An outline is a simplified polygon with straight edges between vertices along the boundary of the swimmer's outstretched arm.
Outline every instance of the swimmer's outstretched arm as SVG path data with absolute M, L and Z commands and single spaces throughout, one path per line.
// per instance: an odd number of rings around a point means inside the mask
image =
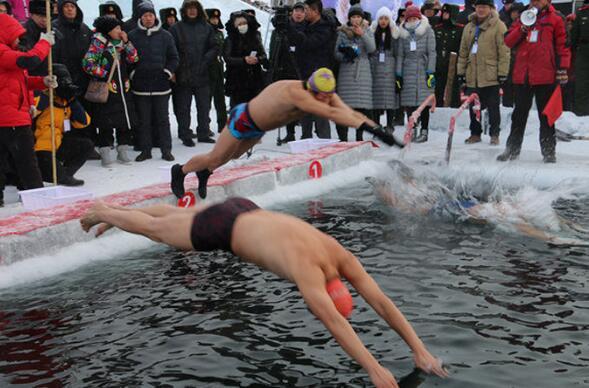
M 315 270 L 307 269 L 304 274 L 297 276 L 293 279 L 307 304 L 312 312 L 325 326 L 344 350 L 349 355 L 366 370 L 376 387 L 398 387 L 394 377 L 388 370 L 381 366 L 373 356 L 366 348 L 357 335 L 349 323 L 337 310 L 333 302 L 329 296 L 325 288 L 326 280 L 322 270 L 316 267 Z
M 410 324 L 399 309 L 395 305 L 382 291 L 378 285 L 374 280 L 365 270 L 356 257 L 350 253 L 350 258 L 344 267 L 340 270 L 342 274 L 360 294 L 389 325 L 393 329 L 399 334 L 411 349 L 414 355 L 414 361 L 417 367 L 427 373 L 433 373 L 441 377 L 445 377 L 449 375 L 442 366 L 440 361 L 430 354 L 423 343 L 419 338 Z

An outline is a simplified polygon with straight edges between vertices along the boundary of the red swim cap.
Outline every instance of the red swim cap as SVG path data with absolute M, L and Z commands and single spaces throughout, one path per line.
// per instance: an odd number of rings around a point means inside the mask
M 329 281 L 326 285 L 326 289 L 329 295 L 333 301 L 338 311 L 347 319 L 349 318 L 352 312 L 353 306 L 353 300 L 351 295 L 347 287 L 343 284 L 339 278 L 336 278 Z

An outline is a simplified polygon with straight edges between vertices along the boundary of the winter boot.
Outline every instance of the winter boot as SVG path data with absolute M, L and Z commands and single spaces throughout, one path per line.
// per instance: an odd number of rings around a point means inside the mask
M 511 149 L 507 148 L 506 147 L 505 151 L 496 158 L 497 161 L 502 161 L 502 162 L 510 160 L 516 160 L 519 156 L 519 151 L 518 153 L 514 153 Z
M 127 145 L 120 145 L 118 146 L 117 147 L 117 161 L 122 164 L 130 164 L 132 160 L 131 159 L 128 153 L 128 152 L 131 147 Z
M 172 155 L 170 151 L 162 151 L 162 159 L 166 161 L 174 161 L 175 159 L 173 155 Z
M 113 163 L 114 161 L 111 156 L 111 147 L 100 147 L 99 150 L 100 155 L 101 159 L 101 163 L 102 167 L 110 167 Z
M 479 143 L 482 141 L 480 135 L 471 135 L 470 137 L 465 140 L 465 144 L 472 144 Z
M 498 145 L 500 144 L 499 137 L 500 136 L 491 136 L 490 143 L 490 145 Z
M 174 194 L 177 198 L 182 198 L 185 193 L 184 185 L 184 181 L 186 174 L 183 173 L 182 169 L 182 165 L 176 163 L 171 169 L 171 189 Z
M 428 141 L 428 129 L 423 129 L 420 131 L 420 135 L 415 139 L 415 143 L 423 143 Z
M 84 180 L 76 179 L 75 177 L 71 176 L 63 176 L 58 179 L 58 184 L 60 185 L 73 187 L 80 186 L 84 185 Z
M 203 199 L 205 199 L 207 195 L 207 186 L 209 177 L 212 175 L 212 172 L 207 169 L 206 169 L 196 172 L 196 175 L 198 179 L 198 192 L 199 196 Z
M 186 138 L 181 138 L 182 142 L 183 145 L 187 147 L 195 147 L 195 143 L 192 138 L 184 137 Z
M 151 151 L 142 151 L 135 159 L 136 162 L 141 162 L 150 159 L 152 159 L 152 156 Z
M 556 163 L 556 158 L 555 154 L 548 154 L 543 157 L 543 162 L 546 163 Z

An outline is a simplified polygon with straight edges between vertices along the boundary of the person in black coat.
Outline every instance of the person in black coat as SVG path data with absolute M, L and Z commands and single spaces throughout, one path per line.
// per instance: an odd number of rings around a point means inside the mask
M 122 28 L 126 33 L 128 33 L 137 27 L 137 23 L 139 18 L 139 14 L 138 13 L 139 7 L 143 2 L 147 2 L 153 5 L 151 1 L 149 0 L 133 0 L 132 3 L 132 17 L 125 21 L 124 22 Z
M 226 95 L 230 97 L 230 109 L 237 105 L 249 101 L 259 94 L 264 87 L 264 76 L 262 65 L 267 68 L 268 62 L 264 48 L 258 32 L 260 25 L 251 14 L 241 11 L 231 13 L 230 20 L 226 23 L 227 35 L 224 46 L 224 58 L 227 66 L 225 87 Z
M 22 24 L 26 31 L 25 35 L 22 36 L 19 44 L 22 51 L 30 51 L 39 40 L 41 33 L 45 32 L 47 27 L 46 10 L 45 0 L 30 0 L 29 7 L 30 17 L 26 22 Z M 28 72 L 30 76 L 44 76 L 48 75 L 48 61 L 47 58 L 36 67 Z M 60 31 L 55 31 L 55 40 L 57 45 L 62 37 Z
M 199 0 L 184 0 L 180 11 L 181 21 L 172 26 L 169 31 L 173 37 L 180 56 L 180 64 L 175 77 L 176 85 L 173 91 L 174 109 L 178 125 L 178 135 L 185 146 L 194 147 L 193 134 L 190 128 L 192 97 L 196 99 L 197 113 L 197 138 L 199 142 L 212 143 L 216 141 L 210 137 L 209 130 L 210 118 L 209 120 L 210 106 L 209 67 L 218 54 L 218 48 L 215 42 L 215 32 L 208 22 L 206 14 Z
M 169 30 L 172 26 L 178 22 L 177 12 L 175 8 L 171 7 L 170 8 L 166 8 L 160 9 L 159 13 L 160 17 L 160 20 L 162 24 L 162 28 L 165 30 Z
M 53 49 L 54 61 L 65 65 L 74 83 L 80 90 L 82 94 L 85 93 L 89 80 L 89 78 L 82 68 L 82 60 L 89 47 L 92 36 L 91 30 L 83 21 L 84 16 L 82 11 L 79 7 L 76 0 L 59 0 L 58 5 L 58 18 L 53 24 L 54 29 L 60 32 L 62 37 Z
M 459 23 L 463 25 L 465 25 L 469 23 L 469 16 L 475 11 L 474 6 L 475 1 L 473 0 L 466 0 L 464 1 L 465 5 L 464 9 L 459 13 L 457 19 L 456 18 L 457 23 Z
M 169 116 L 169 96 L 171 92 L 171 81 L 180 61 L 174 40 L 170 33 L 161 28 L 162 24 L 156 17 L 155 10 L 151 3 L 144 2 L 140 5 L 138 11 L 138 27 L 129 33 L 129 40 L 135 45 L 140 61 L 132 67 L 131 76 L 131 85 L 134 96 L 135 105 L 139 118 L 139 124 L 136 129 L 136 136 L 141 152 L 134 161 L 140 162 L 151 158 L 152 140 L 152 131 L 156 132 L 163 160 L 173 161 Z
M 115 1 L 111 0 L 110 0 L 99 5 L 99 16 L 109 16 L 109 15 L 113 16 L 118 20 L 122 21 L 123 19 L 123 15 L 120 7 Z

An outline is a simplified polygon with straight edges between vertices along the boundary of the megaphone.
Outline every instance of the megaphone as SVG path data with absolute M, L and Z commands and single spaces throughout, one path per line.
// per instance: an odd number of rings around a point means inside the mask
M 538 10 L 536 7 L 532 7 L 522 12 L 522 13 L 520 17 L 522 24 L 528 27 L 529 27 L 535 24 L 537 18 Z

